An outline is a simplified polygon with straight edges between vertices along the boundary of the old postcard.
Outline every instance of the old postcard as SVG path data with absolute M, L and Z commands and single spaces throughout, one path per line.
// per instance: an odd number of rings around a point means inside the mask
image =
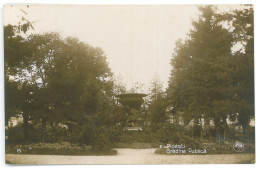
M 248 5 L 91 5 L 4 5 L 4 20 L 5 120 L 5 154 L 6 164 L 170 164 L 255 164 L 255 110 L 254 87 L 254 5 Z

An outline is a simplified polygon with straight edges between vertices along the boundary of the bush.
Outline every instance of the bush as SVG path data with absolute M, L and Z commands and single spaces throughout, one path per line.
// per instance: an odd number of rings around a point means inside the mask
M 112 146 L 115 148 L 124 148 L 139 149 L 146 149 L 153 148 L 157 148 L 161 145 L 164 145 L 161 143 L 155 143 L 157 142 L 151 143 L 140 143 L 137 142 L 133 143 L 116 143 Z
M 7 145 L 6 148 L 6 153 L 19 154 L 38 154 L 57 155 L 113 155 L 117 153 L 115 150 L 110 149 L 100 150 L 96 151 L 92 146 L 84 146 L 86 145 L 81 146 L 67 142 L 64 142 L 60 143 L 37 143 L 29 145 Z M 17 152 L 19 150 L 22 152 Z
M 11 127 L 6 130 L 6 136 L 8 136 L 7 140 L 9 144 L 10 143 L 23 143 L 24 141 L 24 137 L 22 125 L 18 125 L 20 126 Z
M 149 143 L 133 143 L 132 146 L 132 148 L 137 149 L 147 149 L 152 147 L 153 146 Z
M 154 153 L 157 154 L 166 154 L 166 149 L 164 148 L 159 148 L 157 149 L 156 149 Z
M 203 144 L 199 139 L 195 138 L 191 139 L 193 138 L 189 136 L 182 136 L 180 140 L 180 143 L 178 144 L 185 144 L 186 148 L 200 148 L 204 147 L 201 145 Z
M 155 139 L 155 135 L 153 133 L 146 131 L 124 131 L 119 137 L 119 143 L 126 143 L 131 144 L 136 142 L 137 143 L 152 143 L 156 141 Z
M 177 126 L 175 128 L 173 125 L 169 124 L 165 124 L 159 128 L 156 132 L 156 138 L 160 140 L 158 141 L 165 144 L 170 143 L 179 143 L 181 138 L 179 134 L 179 130 Z

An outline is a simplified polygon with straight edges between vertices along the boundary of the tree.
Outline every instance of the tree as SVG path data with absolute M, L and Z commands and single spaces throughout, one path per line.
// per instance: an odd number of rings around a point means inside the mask
M 27 140 L 27 129 L 28 131 L 27 122 L 27 114 L 26 117 L 21 109 L 22 102 L 21 101 L 24 96 L 22 93 L 21 83 L 17 79 L 17 74 L 19 74 L 19 68 L 23 66 L 26 61 L 26 57 L 31 55 L 31 49 L 27 48 L 28 44 L 23 36 L 29 29 L 33 29 L 32 22 L 27 21 L 22 15 L 22 20 L 16 25 L 10 25 L 4 26 L 4 54 L 5 58 L 4 65 L 5 74 L 4 78 L 5 82 L 5 122 L 7 126 L 10 117 L 15 116 L 19 114 L 25 116 L 23 131 L 25 135 L 25 140 Z M 23 100 L 27 100 L 25 97 Z
M 19 114 L 23 116 L 23 132 L 25 141 L 29 141 L 28 130 L 37 130 L 30 127 L 31 122 L 35 128 L 40 124 L 41 128 L 42 141 L 45 142 L 47 138 L 47 127 L 51 127 L 54 136 L 55 126 L 62 124 L 70 127 L 69 132 L 88 133 L 81 140 L 86 144 L 90 144 L 97 148 L 109 142 L 109 137 L 111 128 L 117 122 L 114 122 L 114 111 L 118 110 L 115 99 L 115 94 L 113 90 L 114 84 L 111 71 L 106 61 L 106 57 L 102 49 L 93 47 L 72 37 L 64 39 L 57 33 L 33 34 L 29 36 L 25 34 L 29 29 L 33 29 L 32 23 L 22 16 L 21 21 L 16 25 L 8 25 L 4 27 L 5 57 L 5 80 L 6 122 L 7 125 L 9 117 Z M 76 134 L 71 134 L 74 139 Z M 27 15 L 25 11 L 21 9 L 22 12 Z M 75 141 L 79 138 L 77 134 Z
M 151 83 L 150 92 L 150 101 L 148 105 L 148 111 L 150 115 L 151 130 L 154 132 L 155 132 L 163 126 L 166 122 L 166 108 L 165 93 L 162 88 L 163 88 L 163 86 L 158 76 L 156 74 L 155 76 Z
M 183 42 L 179 41 L 176 44 L 175 52 L 171 63 L 173 68 L 167 91 L 167 95 L 171 106 L 178 112 L 183 112 L 184 119 L 188 122 L 193 119 L 201 119 L 208 120 L 213 119 L 217 133 L 224 135 L 228 127 L 226 122 L 227 118 L 233 120 L 238 119 L 244 130 L 248 129 L 250 120 L 254 115 L 254 52 L 253 9 L 251 6 L 238 10 L 222 14 L 218 14 L 212 6 L 200 7 L 201 14 L 198 21 L 193 22 L 194 29 L 190 31 L 189 38 Z M 242 46 L 239 50 L 237 47 Z
M 6 59 L 6 79 L 12 76 L 12 81 L 8 81 L 6 91 L 8 97 L 6 98 L 8 109 L 8 113 L 14 113 L 15 109 L 19 113 L 23 115 L 24 121 L 24 129 L 26 129 L 29 119 L 36 125 L 40 120 L 42 131 L 42 141 L 45 142 L 46 134 L 46 126 L 50 126 L 53 128 L 60 123 L 66 124 L 69 120 L 70 123 L 79 125 L 84 132 L 86 127 L 88 132 L 92 129 L 92 134 L 91 141 L 93 142 L 88 143 L 88 138 L 84 139 L 87 144 L 95 145 L 97 139 L 95 135 L 101 134 L 102 129 L 108 130 L 111 123 L 112 111 L 116 104 L 114 97 L 112 75 L 109 68 L 103 51 L 99 48 L 95 48 L 76 39 L 71 37 L 63 39 L 56 33 L 47 33 L 43 34 L 35 34 L 31 35 L 26 38 L 21 38 L 17 40 L 17 49 L 23 47 L 25 51 L 14 56 L 8 53 L 13 51 L 7 48 L 5 55 Z M 17 109 L 13 106 L 11 102 L 17 102 L 15 96 L 19 95 L 18 99 Z M 6 37 L 6 44 L 11 45 L 10 40 L 12 36 Z M 15 64 L 11 58 L 21 57 Z M 23 135 L 28 136 L 26 130 Z M 12 92 L 16 93 L 11 96 Z
M 121 75 L 115 78 L 114 76 L 113 79 L 114 85 L 113 90 L 115 95 L 122 94 L 122 93 L 126 93 L 127 89 L 126 91 L 126 83 L 125 85 L 122 81 L 122 79 Z
M 62 45 L 60 51 L 54 59 L 54 73 L 49 82 L 49 87 L 51 92 L 54 97 L 54 111 L 59 111 L 62 115 L 63 119 L 76 122 L 81 128 L 79 138 L 79 142 L 94 146 L 95 149 L 99 149 L 109 141 L 111 118 L 112 111 L 116 103 L 113 97 L 113 82 L 110 80 L 112 75 L 109 68 L 103 51 L 99 48 L 92 47 L 82 42 L 75 38 L 67 38 Z
M 133 86 L 129 91 L 131 93 L 143 93 L 144 88 L 144 84 L 141 83 L 137 81 L 137 82 L 134 83 Z
M 242 125 L 245 135 L 249 129 L 249 123 L 251 118 L 254 118 L 254 13 L 253 6 L 249 5 L 240 10 L 236 10 L 230 13 L 223 15 L 221 19 L 229 23 L 229 26 L 232 31 L 231 33 L 234 38 L 233 45 L 234 43 L 234 48 L 238 48 L 234 53 L 232 57 L 232 75 L 230 78 L 232 82 L 234 89 L 234 95 L 235 93 L 234 101 L 235 105 L 233 113 L 230 116 L 232 120 L 238 119 L 240 125 Z M 240 48 L 236 47 L 240 45 Z
M 171 63 L 173 67 L 169 84 L 169 87 L 167 91 L 168 97 L 170 99 L 172 107 L 176 109 L 176 111 L 183 112 L 184 119 L 188 122 L 193 119 L 197 119 L 202 127 L 202 120 L 213 119 L 218 132 L 222 131 L 221 128 L 227 128 L 227 124 L 226 120 L 229 114 L 233 113 L 233 107 L 234 89 L 231 82 L 232 70 L 230 67 L 232 63 L 231 59 L 232 55 L 231 47 L 234 40 L 231 32 L 223 26 L 219 19 L 219 14 L 217 14 L 215 9 L 211 6 L 200 7 L 201 13 L 198 20 L 193 22 L 194 29 L 190 31 L 189 38 L 183 42 L 179 41 L 176 44 L 175 52 Z

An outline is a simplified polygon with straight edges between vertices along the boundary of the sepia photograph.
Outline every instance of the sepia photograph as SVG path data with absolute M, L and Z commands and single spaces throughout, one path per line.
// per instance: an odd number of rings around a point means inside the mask
M 255 164 L 255 112 L 254 45 L 254 4 L 239 4 L 155 5 L 72 5 L 35 4 L 3 4 L 4 96 L 4 113 L 2 117 L 5 123 L 4 131 L 5 137 L 5 163 L 13 165 L 78 165 L 93 164 L 133 165 L 168 164 Z

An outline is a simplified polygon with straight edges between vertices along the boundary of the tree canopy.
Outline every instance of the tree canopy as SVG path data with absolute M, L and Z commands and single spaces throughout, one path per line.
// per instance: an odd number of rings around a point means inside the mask
M 214 120 L 217 127 L 226 123 L 227 117 L 234 121 L 234 117 L 238 118 L 240 123 L 244 126 L 249 124 L 250 116 L 254 115 L 254 81 L 253 28 L 253 9 L 251 6 L 241 10 L 237 10 L 223 14 L 219 13 L 213 6 L 200 7 L 200 15 L 198 20 L 193 22 L 193 28 L 186 39 L 178 41 L 175 48 L 171 63 L 172 69 L 167 95 L 170 105 L 179 112 L 184 112 L 184 118 L 188 121 L 201 118 Z M 237 50 L 237 44 L 243 44 L 242 50 Z

